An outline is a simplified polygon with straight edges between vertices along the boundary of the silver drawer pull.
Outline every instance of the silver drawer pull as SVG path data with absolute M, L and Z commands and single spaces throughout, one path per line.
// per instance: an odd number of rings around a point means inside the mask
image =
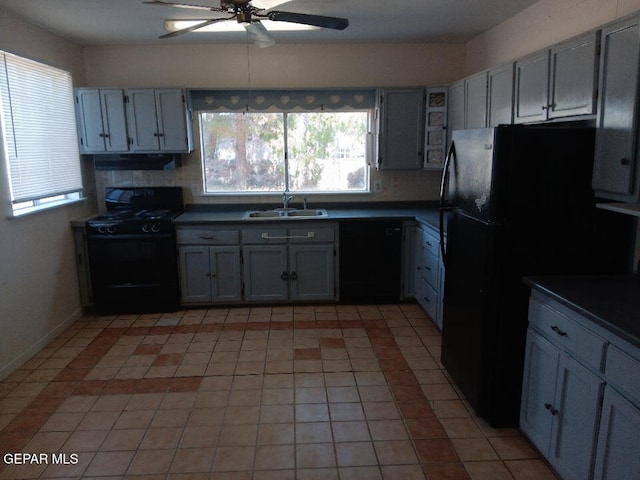
M 215 237 L 213 236 L 200 236 L 199 238 L 203 240 L 215 240 Z
M 315 232 L 309 232 L 305 235 L 282 236 L 269 236 L 269 232 L 264 232 L 260 235 L 262 239 L 299 239 L 314 238 L 315 236 Z
M 567 332 L 562 330 L 557 326 L 554 325 L 550 327 L 550 328 L 559 335 L 562 336 L 567 336 Z

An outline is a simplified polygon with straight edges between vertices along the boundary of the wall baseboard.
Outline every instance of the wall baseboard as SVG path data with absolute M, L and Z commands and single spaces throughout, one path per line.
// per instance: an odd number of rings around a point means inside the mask
M 29 348 L 22 353 L 17 357 L 5 365 L 0 366 L 0 380 L 3 380 L 19 368 L 45 347 L 61 333 L 72 325 L 82 317 L 84 313 L 81 308 L 79 309 L 59 324 L 51 331 L 37 341 Z

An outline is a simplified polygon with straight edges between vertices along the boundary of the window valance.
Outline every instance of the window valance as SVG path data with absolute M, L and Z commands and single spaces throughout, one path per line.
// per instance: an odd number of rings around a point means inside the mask
M 373 108 L 376 103 L 376 89 L 312 89 L 310 90 L 190 90 L 192 105 L 193 109 L 198 111 L 215 110 L 247 110 L 262 111 L 269 110 L 286 111 L 291 110 L 306 111 L 333 110 L 350 108 L 359 110 Z

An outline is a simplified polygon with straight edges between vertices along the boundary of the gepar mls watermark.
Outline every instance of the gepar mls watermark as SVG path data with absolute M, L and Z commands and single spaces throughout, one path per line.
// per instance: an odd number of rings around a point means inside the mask
M 5 453 L 2 458 L 5 465 L 75 465 L 79 462 L 79 457 L 77 453 L 39 453 L 16 452 L 12 453 Z

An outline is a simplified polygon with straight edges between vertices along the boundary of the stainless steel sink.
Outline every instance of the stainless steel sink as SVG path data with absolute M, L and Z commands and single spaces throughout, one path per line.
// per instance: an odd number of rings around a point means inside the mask
M 277 219 L 310 218 L 327 217 L 327 211 L 323 209 L 280 209 L 255 211 L 248 211 L 243 215 L 242 219 L 255 219 L 253 220 L 264 219 L 270 220 Z

